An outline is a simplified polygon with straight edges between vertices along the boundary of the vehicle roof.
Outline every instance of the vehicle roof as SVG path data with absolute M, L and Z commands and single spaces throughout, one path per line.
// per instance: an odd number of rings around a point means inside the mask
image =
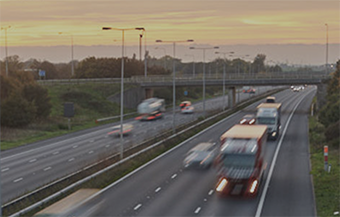
M 45 214 L 60 214 L 74 207 L 82 202 L 88 198 L 92 195 L 99 191 L 98 189 L 81 189 L 61 200 L 44 209 L 36 214 L 35 216 L 41 216 Z
M 273 96 L 269 96 L 265 99 L 275 99 L 273 100 L 277 99 Z
M 281 103 L 262 103 L 256 107 L 258 108 L 256 109 L 261 108 L 274 108 L 279 109 L 281 107 Z
M 227 138 L 259 138 L 266 134 L 267 128 L 267 126 L 265 125 L 244 125 L 239 124 L 235 125 L 226 132 L 223 134 L 222 134 L 220 138 L 221 140 Z
M 214 144 L 215 143 L 203 142 L 205 143 L 200 143 L 190 150 L 191 151 L 206 151 L 211 148 Z
M 254 154 L 257 152 L 258 148 L 256 139 L 243 140 L 235 139 L 237 140 L 232 139 L 234 140 L 226 140 L 224 144 L 222 145 L 221 150 L 222 153 L 235 153 L 250 154 Z

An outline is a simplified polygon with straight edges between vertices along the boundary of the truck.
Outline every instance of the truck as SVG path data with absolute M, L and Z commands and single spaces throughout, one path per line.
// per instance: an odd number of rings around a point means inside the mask
M 157 119 L 162 117 L 162 112 L 166 111 L 165 110 L 165 103 L 164 99 L 154 98 L 150 98 L 145 100 L 137 106 L 137 111 L 140 116 L 135 119 L 137 120 L 152 120 Z
M 267 134 L 267 125 L 243 125 L 237 124 L 220 136 L 220 144 L 218 156 L 216 158 L 216 165 L 218 173 L 218 181 L 216 187 L 216 192 L 219 194 L 235 195 L 248 196 L 252 197 L 257 195 L 262 179 L 265 167 L 264 158 L 266 148 Z
M 268 138 L 274 140 L 276 140 L 279 136 L 281 125 L 281 103 L 261 103 L 261 104 L 257 106 L 256 119 L 256 124 L 258 124 L 263 125 L 261 124 L 267 125 L 268 129 Z

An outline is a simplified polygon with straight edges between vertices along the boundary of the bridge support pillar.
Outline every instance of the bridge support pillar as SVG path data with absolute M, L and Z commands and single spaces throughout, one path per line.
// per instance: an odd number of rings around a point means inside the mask
M 145 88 L 145 99 L 152 98 L 154 94 L 154 90 L 151 88 Z
M 230 87 L 228 93 L 228 107 L 230 108 L 234 108 L 236 104 L 236 87 Z
M 316 92 L 317 100 L 317 110 L 324 106 L 326 102 L 327 88 L 327 84 L 323 83 L 317 85 L 317 94 Z

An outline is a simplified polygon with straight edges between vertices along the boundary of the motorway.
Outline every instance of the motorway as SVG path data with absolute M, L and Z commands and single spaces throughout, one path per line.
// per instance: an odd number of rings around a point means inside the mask
M 119 149 L 120 142 L 119 138 L 106 135 L 111 127 L 120 123 L 115 123 L 106 125 L 42 141 L 5 151 L 1 153 L 1 167 L 2 205 L 25 194 L 64 177 L 90 165 L 108 156 L 116 153 Z M 140 122 L 133 119 L 125 120 L 125 123 L 131 123 L 135 126 L 132 135 L 124 138 L 124 148 L 128 148 L 154 136 L 159 134 L 163 131 L 171 129 L 172 125 L 172 111 L 166 112 L 163 119 L 150 122 Z M 202 102 L 195 104 L 196 112 L 191 115 L 176 114 L 175 124 L 180 125 L 195 120 L 202 115 Z M 222 109 L 222 97 L 217 97 L 206 101 L 206 110 Z M 249 94 L 240 93 L 236 95 L 237 102 L 250 98 Z M 256 95 L 274 88 L 269 85 L 264 87 L 258 87 Z M 227 104 L 228 100 L 226 95 L 225 103 Z
M 282 120 L 281 136 L 275 141 L 268 141 L 265 159 L 267 165 L 259 194 L 256 198 L 243 198 L 235 196 L 222 197 L 216 194 L 214 189 L 217 181 L 216 172 L 214 168 L 207 170 L 184 170 L 182 163 L 186 152 L 199 143 L 208 141 L 217 143 L 221 134 L 237 123 L 244 114 L 254 112 L 256 107 L 262 100 L 249 106 L 245 109 L 232 115 L 184 142 L 102 190 L 98 197 L 88 201 L 71 214 L 76 215 L 81 213 L 85 216 L 89 214 L 88 210 L 92 210 L 91 216 L 316 216 L 312 181 L 310 171 L 308 132 L 308 120 L 309 106 L 316 91 L 316 87 L 309 87 L 298 93 L 286 90 L 276 94 L 277 102 L 282 102 Z

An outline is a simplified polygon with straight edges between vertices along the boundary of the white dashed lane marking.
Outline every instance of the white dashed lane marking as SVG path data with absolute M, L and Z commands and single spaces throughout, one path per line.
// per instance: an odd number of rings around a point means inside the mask
M 52 169 L 52 167 L 48 167 L 44 169 L 44 171 L 48 171 L 48 170 Z
M 37 159 L 32 159 L 28 162 L 31 163 L 37 161 Z
M 133 210 L 138 210 L 142 205 L 143 204 L 139 204 L 133 208 L 135 209 Z
M 74 145 L 73 148 L 77 148 L 78 146 L 79 145 Z
M 175 174 L 170 178 L 173 179 L 177 177 L 177 174 Z
M 57 151 L 52 154 L 55 155 L 59 154 L 59 151 Z
M 15 183 L 23 180 L 23 178 L 19 178 L 13 181 Z
M 156 193 L 160 191 L 161 189 L 161 187 L 158 187 L 155 191 Z
M 68 160 L 70 162 L 76 159 L 74 158 L 72 158 Z
M 88 152 L 88 154 L 92 154 L 94 151 L 93 152 L 92 150 Z
M 195 214 L 199 213 L 201 209 L 201 207 L 199 207 L 195 210 Z
M 208 195 L 212 195 L 214 191 L 215 190 L 210 190 L 208 194 Z
M 0 171 L 4 172 L 10 170 L 8 169 L 10 168 L 5 168 Z

